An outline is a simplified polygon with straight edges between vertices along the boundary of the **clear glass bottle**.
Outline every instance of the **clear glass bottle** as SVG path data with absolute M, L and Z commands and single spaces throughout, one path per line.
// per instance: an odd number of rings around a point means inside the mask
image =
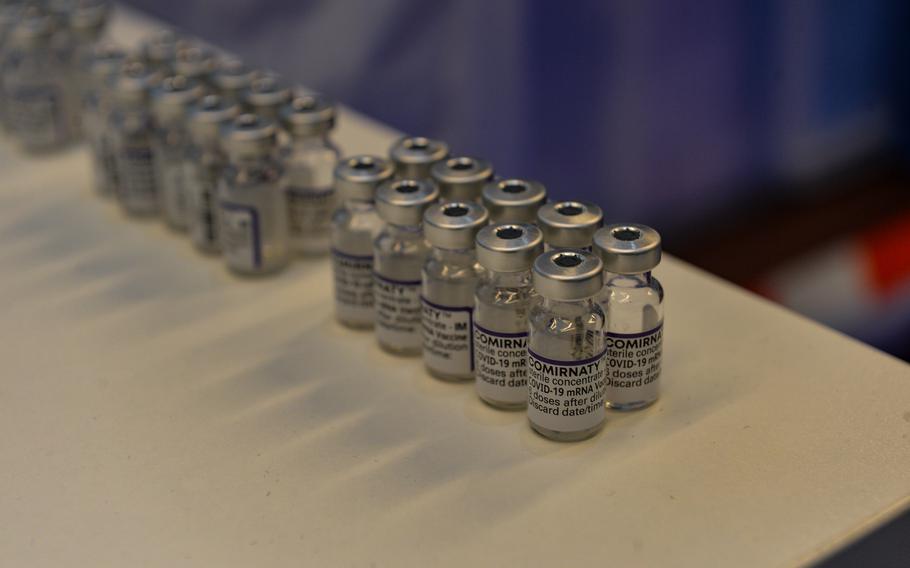
M 420 302 L 421 271 L 429 252 L 429 246 L 424 236 L 422 224 L 424 211 L 438 199 L 438 190 L 431 180 L 398 180 L 386 182 L 379 187 L 376 194 L 376 210 L 385 224 L 374 242 L 374 276 L 375 330 L 379 345 L 388 352 L 399 355 L 417 355 L 421 352 L 423 339 Z
M 243 114 L 235 119 L 228 131 L 226 141 L 229 163 L 224 169 L 218 189 L 218 216 L 220 245 L 227 267 L 235 273 L 243 275 L 265 275 L 281 270 L 289 263 L 290 255 L 283 171 L 277 157 L 276 128 L 274 124 L 253 114 Z
M 217 203 L 217 188 L 227 162 L 227 156 L 221 143 L 221 135 L 240 113 L 239 105 L 228 103 L 218 95 L 206 95 L 190 111 L 189 124 L 191 143 L 188 147 L 184 165 L 188 208 L 188 228 L 192 242 L 199 251 L 209 254 L 220 252 L 220 244 L 218 236 Z
M 532 283 L 543 299 L 532 307 L 530 315 L 528 365 L 528 416 L 531 427 L 542 436 L 558 441 L 578 441 L 593 436 L 603 427 L 605 417 L 606 371 L 604 352 L 605 315 L 593 298 L 601 292 L 603 281 L 603 264 L 593 253 L 576 249 L 560 249 L 543 253 L 534 263 Z
M 594 234 L 603 224 L 603 213 L 600 207 L 593 203 L 580 201 L 561 201 L 542 205 L 537 211 L 537 223 L 543 233 L 545 246 L 545 250 L 562 249 L 578 249 L 590 251 Z
M 178 75 L 166 78 L 153 92 L 152 104 L 155 132 L 153 143 L 153 156 L 161 213 L 169 228 L 179 231 L 186 231 L 188 227 L 188 200 L 185 177 L 185 162 L 189 141 L 188 119 L 190 107 L 202 96 L 203 88 L 197 81 Z
M 366 155 L 358 155 L 340 161 L 334 170 L 335 188 L 343 204 L 333 214 L 331 229 L 332 253 L 336 319 L 345 326 L 353 328 L 372 328 L 375 319 L 373 296 L 373 242 L 383 225 L 375 209 L 375 191 L 379 185 L 392 177 L 393 171 L 392 165 L 382 158 Z
M 479 397 L 492 406 L 505 409 L 525 408 L 528 399 L 527 382 L 527 358 L 529 309 L 538 296 L 532 285 L 531 267 L 534 261 L 543 251 L 542 233 L 535 225 L 513 223 L 486 226 L 476 236 L 478 262 L 483 268 L 475 293 L 475 305 L 473 317 L 475 388 Z
M 516 179 L 507 179 L 489 182 L 482 190 L 482 202 L 489 212 L 491 224 L 516 223 L 536 224 L 537 220 L 537 213 L 539 209 L 546 201 L 546 190 L 543 184 L 532 180 Z
M 608 407 L 619 410 L 634 410 L 646 407 L 658 399 L 660 391 L 663 325 L 663 287 L 651 273 L 661 260 L 661 239 L 659 233 L 650 227 L 639 224 L 615 224 L 606 226 L 594 235 L 594 249 L 604 263 L 604 288 L 598 300 L 607 317 L 606 338 L 606 364 L 608 373 L 606 403 Z
M 436 163 L 449 156 L 449 146 L 443 141 L 420 136 L 413 137 L 403 137 L 396 141 L 390 149 L 390 156 L 395 168 L 395 178 L 402 179 L 421 180 L 431 178 L 430 169 Z
M 109 127 L 112 103 L 111 83 L 117 76 L 126 58 L 126 53 L 120 48 L 108 43 L 103 43 L 95 47 L 89 69 L 89 84 L 83 100 L 82 113 L 83 133 L 89 145 L 92 156 L 94 183 L 95 190 L 101 197 L 113 197 L 117 183 L 112 134 Z
M 70 40 L 66 46 L 71 63 L 69 71 L 68 83 L 75 99 L 84 107 L 86 98 L 93 89 L 93 82 L 91 76 L 91 65 L 94 60 L 95 48 L 107 22 L 110 10 L 110 4 L 103 0 L 81 0 L 74 4 L 67 14 L 67 24 Z M 78 111 L 82 108 L 77 108 L 72 121 L 73 131 L 84 135 L 82 121 L 84 114 Z
M 439 188 L 441 201 L 480 201 L 482 187 L 489 181 L 493 179 L 494 173 L 491 163 L 482 159 L 462 156 L 438 161 L 431 166 L 431 176 Z
M 153 159 L 153 144 L 154 132 L 150 106 L 152 89 L 160 82 L 160 76 L 138 60 L 128 60 L 123 66 L 112 87 L 112 109 L 109 126 L 112 137 L 116 177 L 115 195 L 124 211 L 131 216 L 149 216 L 158 214 L 159 206 Z
M 335 121 L 335 105 L 330 101 L 317 95 L 302 95 L 295 98 L 281 110 L 281 121 L 290 138 L 290 143 L 281 151 L 288 180 L 287 195 L 292 249 L 299 254 L 310 255 L 326 254 L 330 247 L 330 234 L 332 214 L 338 206 L 333 185 L 333 174 L 340 152 L 330 137 Z
M 208 94 L 216 91 L 212 78 L 217 65 L 217 57 L 212 51 L 200 45 L 191 44 L 180 47 L 176 52 L 173 65 L 175 74 L 184 76 L 200 83 Z
M 227 103 L 243 105 L 242 93 L 249 88 L 253 80 L 259 73 L 244 64 L 241 60 L 230 57 L 218 59 L 216 68 L 211 78 L 216 94 L 220 95 Z
M 292 91 L 277 74 L 268 72 L 261 72 L 251 82 L 249 86 L 242 94 L 243 103 L 245 110 L 275 123 L 281 130 L 280 111 L 292 99 Z M 280 138 L 287 138 L 279 134 L 280 142 L 287 142 Z
M 483 206 L 473 201 L 438 203 L 426 210 L 424 217 L 424 232 L 432 248 L 422 271 L 422 288 L 423 360 L 430 374 L 443 380 L 456 381 L 472 380 L 474 376 L 474 361 L 473 324 L 474 294 L 481 268 L 476 259 L 475 240 L 477 234 L 488 222 L 488 213 Z
M 66 63 L 51 43 L 56 21 L 36 8 L 28 8 L 9 33 L 3 66 L 5 97 L 8 118 L 15 138 L 26 152 L 38 154 L 58 150 L 73 141 L 75 133 L 73 128 L 79 105 L 74 92 L 67 82 L 68 73 Z

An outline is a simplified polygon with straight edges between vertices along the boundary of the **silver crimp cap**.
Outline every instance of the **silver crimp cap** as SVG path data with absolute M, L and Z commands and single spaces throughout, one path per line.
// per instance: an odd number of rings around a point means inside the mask
M 611 224 L 597 231 L 594 237 L 594 251 L 602 260 L 606 271 L 619 274 L 635 274 L 650 271 L 660 263 L 662 251 L 661 238 L 658 232 L 650 227 L 640 224 L 628 223 L 630 224 Z
M 590 252 L 574 249 L 557 249 L 542 254 L 535 261 L 533 267 L 533 283 L 536 290 L 543 296 L 550 299 L 566 301 L 582 300 L 597 295 L 603 287 L 603 264 L 597 256 Z
M 462 156 L 443 160 L 431 165 L 431 175 L 440 190 L 441 200 L 446 201 L 460 201 L 479 200 L 483 185 L 493 177 L 493 168 L 490 162 L 479 158 Z
M 336 108 L 333 102 L 326 98 L 318 95 L 305 94 L 296 96 L 283 106 L 280 112 L 280 119 L 283 126 L 293 137 L 306 137 L 320 135 L 330 131 L 334 127 L 336 118 Z
M 270 120 L 278 121 L 280 108 L 292 99 L 292 89 L 285 84 L 281 77 L 273 73 L 264 73 L 258 77 L 254 78 L 242 96 L 244 102 L 251 111 Z
M 194 143 L 208 147 L 217 146 L 222 132 L 240 113 L 239 105 L 224 100 L 220 95 L 205 95 L 191 108 L 189 116 L 190 133 Z
M 188 45 L 178 50 L 175 56 L 174 68 L 175 73 L 189 77 L 195 78 L 201 81 L 207 81 L 216 69 L 217 59 L 213 52 L 199 45 Z
M 488 213 L 482 205 L 472 201 L 438 203 L 427 209 L 424 215 L 424 232 L 427 239 L 432 246 L 443 249 L 454 250 L 474 249 L 476 234 L 488 223 Z
M 543 240 L 541 231 L 535 225 L 520 223 L 489 225 L 480 230 L 476 237 L 477 253 L 477 259 L 482 266 L 490 270 L 501 272 L 515 272 L 529 270 L 537 256 L 543 252 Z
M 274 123 L 255 114 L 248 113 L 239 115 L 233 122 L 228 130 L 225 145 L 229 154 L 232 159 L 263 156 L 273 151 L 276 143 L 276 128 Z
M 532 180 L 516 179 L 505 179 L 491 182 L 484 186 L 482 193 L 483 202 L 489 212 L 492 223 L 536 223 L 538 209 L 543 205 L 546 199 L 546 190 L 543 184 Z
M 257 72 L 244 64 L 241 60 L 234 58 L 223 58 L 218 61 L 214 72 L 212 75 L 212 83 L 221 96 L 232 102 L 240 102 L 240 96 L 243 91 L 249 87 L 253 80 L 257 76 Z
M 543 205 L 539 209 L 537 215 L 538 224 L 543 232 L 545 243 L 554 248 L 586 248 L 591 246 L 594 233 L 603 225 L 603 214 L 601 208 L 592 203 L 580 201 L 562 201 Z
M 154 89 L 152 109 L 156 121 L 161 125 L 168 125 L 176 123 L 181 123 L 188 117 L 190 106 L 201 97 L 204 91 L 203 86 L 194 79 L 179 75 L 175 75 L 164 79 L 158 87 Z
M 420 136 L 404 137 L 396 141 L 390 149 L 390 156 L 395 166 L 397 176 L 404 179 L 420 179 L 429 178 L 431 167 L 437 162 L 446 158 L 449 153 L 449 146 L 443 141 Z
M 391 163 L 382 158 L 369 155 L 356 155 L 339 161 L 334 171 L 335 187 L 342 199 L 369 201 L 373 200 L 377 186 L 392 177 L 393 171 Z
M 112 91 L 112 97 L 116 104 L 125 107 L 142 107 L 149 101 L 153 89 L 160 81 L 160 75 L 140 60 L 128 58 L 124 62 L 119 74 L 114 81 Z
M 425 210 L 437 201 L 439 193 L 435 185 L 429 180 L 416 180 L 405 179 L 401 180 L 390 180 L 379 186 L 376 192 L 376 211 L 385 222 L 397 225 L 410 226 L 416 226 L 422 223 Z

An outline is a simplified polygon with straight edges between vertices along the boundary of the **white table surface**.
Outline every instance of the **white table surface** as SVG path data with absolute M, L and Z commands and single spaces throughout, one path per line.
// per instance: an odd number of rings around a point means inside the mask
M 6 143 L 0 147 L 0 361 L 0 566 L 566 565 L 789 566 L 815 561 L 910 507 L 910 366 L 668 257 L 657 272 L 667 291 L 663 399 L 637 414 L 610 414 L 603 434 L 581 444 L 554 444 L 531 433 L 521 412 L 498 412 L 479 402 L 470 385 L 447 384 L 428 377 L 418 360 L 393 358 L 376 348 L 371 334 L 351 332 L 332 322 L 330 268 L 325 260 L 298 262 L 277 278 L 249 281 L 229 276 L 217 259 L 199 256 L 185 238 L 155 222 L 132 222 L 90 192 L 88 156 L 82 148 L 48 159 L 27 159 Z M 337 140 L 349 152 L 383 153 L 396 132 L 346 110 L 340 117 Z M 149 24 L 120 14 L 114 35 L 133 42 Z

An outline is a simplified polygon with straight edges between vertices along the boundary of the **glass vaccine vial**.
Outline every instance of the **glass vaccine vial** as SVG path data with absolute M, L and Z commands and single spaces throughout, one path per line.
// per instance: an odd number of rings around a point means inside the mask
M 176 52 L 173 65 L 175 74 L 192 79 L 201 84 L 207 93 L 215 91 L 212 76 L 217 66 L 217 58 L 212 51 L 199 45 L 190 44 L 179 48 Z
M 373 242 L 383 225 L 375 209 L 374 201 L 376 188 L 393 176 L 393 168 L 390 162 L 378 157 L 366 155 L 359 155 L 340 160 L 334 171 L 335 188 L 343 204 L 333 214 L 331 229 L 331 246 L 334 282 L 336 319 L 343 325 L 353 328 L 372 328 L 374 323 L 373 274 Z
M 542 232 L 535 226 L 530 224 L 511 223 L 488 226 L 480 230 L 476 238 L 478 260 L 483 269 L 475 293 L 475 306 L 473 320 L 475 384 L 477 394 L 484 401 L 497 408 L 510 409 L 525 408 L 528 398 L 527 384 L 528 322 L 530 307 L 538 297 L 532 285 L 531 268 L 535 259 L 543 252 Z
M 227 156 L 221 143 L 221 135 L 240 113 L 239 105 L 228 103 L 218 95 L 206 95 L 192 109 L 189 116 L 190 143 L 188 147 L 184 165 L 188 210 L 187 219 L 190 236 L 195 248 L 204 253 L 216 253 L 220 251 L 217 215 L 217 188 L 227 162 Z
M 94 59 L 95 48 L 107 22 L 111 6 L 109 2 L 102 0 L 95 0 L 87 1 L 83 0 L 74 4 L 68 13 L 67 26 L 71 40 L 69 48 L 71 61 L 69 83 L 78 105 L 84 104 L 86 97 L 91 89 L 90 67 Z M 74 132 L 82 133 L 82 124 L 83 114 L 79 112 L 82 108 L 75 106 L 72 120 Z
M 594 249 L 604 263 L 604 288 L 599 300 L 607 317 L 606 338 L 607 395 L 606 402 L 608 407 L 619 410 L 636 410 L 647 406 L 656 401 L 660 393 L 663 322 L 663 287 L 651 273 L 661 260 L 661 238 L 657 231 L 642 224 L 616 224 L 606 226 L 595 234 Z
M 514 179 L 506 179 L 491 182 L 484 186 L 482 192 L 482 202 L 489 212 L 491 224 L 514 223 L 521 223 L 536 224 L 538 209 L 546 202 L 546 190 L 543 184 L 532 180 Z
M 227 103 L 243 104 L 242 97 L 243 92 L 250 87 L 253 80 L 258 73 L 244 64 L 241 60 L 229 57 L 218 60 L 216 68 L 211 77 L 215 93 L 220 95 Z
M 603 264 L 595 254 L 577 249 L 559 249 L 543 253 L 534 263 L 533 284 L 543 300 L 532 306 L 529 321 L 528 378 L 528 417 L 531 427 L 542 436 L 558 441 L 577 441 L 591 437 L 602 428 L 605 418 L 606 370 L 604 354 L 605 315 L 594 298 L 601 292 L 603 280 Z
M 429 252 L 429 246 L 424 236 L 422 225 L 425 210 L 438 200 L 438 190 L 431 180 L 396 180 L 383 183 L 378 189 L 376 195 L 376 211 L 384 223 L 381 231 L 374 241 L 374 277 L 373 290 L 375 309 L 375 330 L 378 343 L 384 350 L 397 355 L 417 355 L 421 353 L 423 340 L 421 303 L 420 299 L 421 271 Z
M 594 234 L 603 225 L 603 214 L 601 208 L 591 202 L 575 201 L 562 201 L 542 205 L 538 210 L 537 217 L 537 223 L 543 233 L 545 245 L 545 250 L 560 249 L 578 249 L 590 251 Z
M 335 105 L 323 97 L 312 95 L 301 95 L 291 100 L 281 111 L 280 116 L 284 129 L 288 133 L 290 142 L 281 152 L 288 182 L 287 193 L 291 247 L 297 254 L 316 255 L 326 254 L 330 247 L 330 236 L 332 215 L 338 205 L 333 185 L 333 174 L 340 152 L 331 139 L 330 134 L 334 127 L 336 114 Z
M 186 186 L 185 163 L 189 139 L 188 119 L 190 108 L 202 95 L 203 87 L 194 80 L 178 75 L 166 78 L 154 91 L 152 104 L 155 132 L 153 143 L 153 152 L 158 193 L 162 215 L 170 228 L 179 231 L 186 231 L 188 227 L 188 199 Z
M 146 64 L 151 70 L 158 73 L 163 77 L 175 74 L 174 63 L 175 56 L 179 48 L 190 43 L 172 30 L 162 30 L 149 37 L 140 47 L 140 53 Z
M 131 216 L 148 216 L 158 214 L 159 204 L 153 159 L 153 122 L 150 110 L 151 91 L 160 82 L 160 76 L 140 61 L 130 60 L 124 63 L 121 72 L 115 80 L 112 92 L 113 109 L 110 118 L 110 126 L 113 142 L 116 173 L 116 184 L 115 194 L 123 210 Z
M 83 131 L 91 150 L 95 191 L 101 196 L 108 197 L 113 195 L 117 183 L 112 138 L 109 126 L 111 110 L 111 83 L 117 75 L 126 58 L 125 52 L 119 48 L 107 43 L 96 46 L 89 67 L 89 82 L 83 101 Z
M 395 177 L 401 179 L 421 180 L 431 178 L 430 170 L 434 164 L 449 156 L 449 146 L 444 141 L 418 136 L 414 137 L 403 137 L 396 141 L 390 149 L 390 156 L 395 168 Z
M 439 203 L 427 209 L 424 216 L 424 232 L 432 248 L 422 271 L 422 295 L 423 357 L 425 365 L 431 375 L 444 380 L 457 381 L 474 379 L 474 363 L 473 322 L 474 294 L 481 269 L 476 259 L 475 240 L 477 234 L 488 222 L 488 213 L 483 206 L 473 201 Z
M 242 94 L 243 102 L 247 111 L 273 122 L 280 128 L 282 127 L 279 114 L 282 107 L 292 99 L 292 91 L 282 80 L 279 76 L 273 73 L 261 73 L 252 80 L 249 86 Z
M 440 191 L 440 197 L 442 201 L 479 201 L 483 186 L 493 178 L 494 172 L 491 163 L 482 159 L 463 156 L 442 160 L 433 164 L 430 169 L 432 178 L 436 183 Z
M 276 128 L 274 124 L 253 114 L 242 114 L 235 119 L 228 130 L 225 143 L 229 158 L 218 187 L 218 229 L 221 248 L 227 267 L 235 273 L 248 276 L 274 273 L 284 268 L 288 263 L 290 255 L 283 173 L 276 151 Z
M 69 74 L 66 61 L 58 50 L 54 49 L 52 39 L 56 29 L 54 19 L 35 8 L 28 8 L 11 30 L 8 37 L 3 65 L 6 111 L 13 133 L 22 149 L 29 153 L 38 154 L 53 151 L 65 146 L 72 141 L 76 133 L 74 127 L 79 105 L 75 91 L 67 80 Z

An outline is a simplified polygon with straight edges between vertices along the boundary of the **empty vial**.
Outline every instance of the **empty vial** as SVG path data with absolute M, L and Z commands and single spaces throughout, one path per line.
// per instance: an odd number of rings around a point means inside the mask
M 446 380 L 469 380 L 474 378 L 474 364 L 472 322 L 475 289 L 481 269 L 476 260 L 475 239 L 478 232 L 487 224 L 488 214 L 484 207 L 473 201 L 439 203 L 429 208 L 424 215 L 424 232 L 432 248 L 422 271 L 422 294 L 423 356 L 425 365 L 433 376 Z
M 287 191 L 289 222 L 292 249 L 297 253 L 311 255 L 328 253 L 330 244 L 331 217 L 338 205 L 333 185 L 333 174 L 340 152 L 329 136 L 335 125 L 335 106 L 330 100 L 314 95 L 303 95 L 295 98 L 281 110 L 281 121 L 291 141 L 283 151 L 283 159 L 288 182 Z
M 384 183 L 378 189 L 376 195 L 376 210 L 385 224 L 374 242 L 374 281 L 373 290 L 375 309 L 375 327 L 378 343 L 384 349 L 392 353 L 402 355 L 418 355 L 421 351 L 423 342 L 420 293 L 421 283 L 421 271 L 430 250 L 424 235 L 422 226 L 424 211 L 438 199 L 438 190 L 431 180 L 396 180 Z
M 566 248 L 586 250 L 590 251 L 594 234 L 603 224 L 603 214 L 601 208 L 592 203 L 579 201 L 562 201 L 543 205 L 538 209 L 537 222 L 543 233 L 546 250 Z
M 657 231 L 642 224 L 617 224 L 604 227 L 595 234 L 594 249 L 604 263 L 604 288 L 599 301 L 607 317 L 606 338 L 607 388 L 606 405 L 619 410 L 635 410 L 649 405 L 659 398 L 661 368 L 663 324 L 663 287 L 651 273 L 661 260 L 661 239 Z
M 441 201 L 479 201 L 483 187 L 494 175 L 493 168 L 490 162 L 478 158 L 466 157 L 456 157 L 439 161 L 431 166 L 431 176 L 439 188 Z
M 373 278 L 373 242 L 383 225 L 376 212 L 374 200 L 376 188 L 394 175 L 392 165 L 384 159 L 374 156 L 360 155 L 341 160 L 334 170 L 335 186 L 342 204 L 333 214 L 331 231 L 336 320 L 351 328 L 368 328 L 374 325 Z
M 546 252 L 538 257 L 533 267 L 533 284 L 542 299 L 532 307 L 529 325 L 528 375 L 528 416 L 531 427 L 545 437 L 559 441 L 576 441 L 590 437 L 602 428 L 605 419 L 606 365 L 604 355 L 604 337 L 605 315 L 593 298 L 601 292 L 603 280 L 603 265 L 599 258 L 590 252 L 574 249 L 562 249 Z
M 190 44 L 178 49 L 175 55 L 174 64 L 174 74 L 183 76 L 197 81 L 209 92 L 214 91 L 212 76 L 215 71 L 217 63 L 217 56 L 210 50 L 200 45 Z
M 89 144 L 92 155 L 94 186 L 100 196 L 112 196 L 116 187 L 116 165 L 114 159 L 112 135 L 109 126 L 112 103 L 111 98 L 111 83 L 117 75 L 126 57 L 125 51 L 117 47 L 107 43 L 96 46 L 93 52 L 92 60 L 89 66 L 89 84 L 82 103 L 82 119 L 84 136 Z
M 261 73 L 258 77 L 254 78 L 242 95 L 244 105 L 246 110 L 268 120 L 272 121 L 281 127 L 279 112 L 292 99 L 292 91 L 279 76 L 273 73 Z
M 533 224 L 509 224 L 490 225 L 482 229 L 476 238 L 478 260 L 483 269 L 476 290 L 473 320 L 475 375 L 475 387 L 480 398 L 495 407 L 508 409 L 523 408 L 527 403 L 527 362 L 528 320 L 530 308 L 537 295 L 532 285 L 531 268 L 535 259 L 544 251 L 541 231 Z
M 249 87 L 253 80 L 257 76 L 257 72 L 247 66 L 237 58 L 223 58 L 218 61 L 214 73 L 210 77 L 216 93 L 229 103 L 242 104 L 242 94 Z
M 532 180 L 514 179 L 506 179 L 491 182 L 484 186 L 482 192 L 483 204 L 489 211 L 491 224 L 512 223 L 524 223 L 535 224 L 537 220 L 537 213 L 539 209 L 546 201 L 546 190 L 543 184 Z
M 213 253 L 220 251 L 217 217 L 217 188 L 227 162 L 227 156 L 221 143 L 221 135 L 239 114 L 239 105 L 227 103 L 219 95 L 207 95 L 200 100 L 190 112 L 189 123 L 191 143 L 188 148 L 185 164 L 185 174 L 188 210 L 187 219 L 190 236 L 196 248 L 202 252 Z
M 287 223 L 287 212 L 282 169 L 277 156 L 275 124 L 252 114 L 243 114 L 235 119 L 228 130 L 225 143 L 230 162 L 224 169 L 218 189 L 218 210 L 219 236 L 223 256 L 229 269 L 241 275 L 262 275 L 272 273 L 284 268 L 290 257 Z
M 390 157 L 394 164 L 396 177 L 400 179 L 406 179 L 419 180 L 431 178 L 430 170 L 433 165 L 449 155 L 449 147 L 444 141 L 418 136 L 416 137 L 404 137 L 396 141 L 390 149 Z
M 62 53 L 53 48 L 52 39 L 55 29 L 55 19 L 34 8 L 29 8 L 10 32 L 6 42 L 3 66 L 6 110 L 12 132 L 24 150 L 31 153 L 41 153 L 57 149 L 71 142 L 75 134 L 76 117 L 79 109 L 76 93 L 67 80 L 68 74 L 67 63 Z
M 130 60 L 124 64 L 113 84 L 110 123 L 116 169 L 116 183 L 115 194 L 123 209 L 129 214 L 135 216 L 144 216 L 157 214 L 159 210 L 152 149 L 154 134 L 150 105 L 151 93 L 160 80 L 160 76 L 139 60 Z
M 154 92 L 152 105 L 155 128 L 153 151 L 156 181 L 162 216 L 170 228 L 180 231 L 188 230 L 188 197 L 186 187 L 185 162 L 190 140 L 188 122 L 190 108 L 202 95 L 203 88 L 197 81 L 178 75 L 166 78 Z

